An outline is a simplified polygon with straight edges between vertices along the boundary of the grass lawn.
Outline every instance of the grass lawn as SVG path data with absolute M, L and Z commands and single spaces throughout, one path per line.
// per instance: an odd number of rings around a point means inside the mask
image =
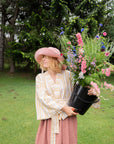
M 0 76 L 0 144 L 34 144 L 36 134 L 38 127 L 39 121 L 36 120 L 35 101 L 35 82 L 34 78 L 32 74 L 24 73 L 17 73 L 12 76 L 7 73 L 2 73 L 1 71 Z M 99 109 L 90 108 L 85 115 L 81 116 L 82 115 L 78 115 L 78 144 L 113 144 L 114 142 L 113 136 L 114 130 L 114 96 L 114 92 L 111 92 L 107 90 L 103 91 L 102 90 L 102 95 L 106 98 L 110 99 L 109 100 L 105 100 L 101 99 L 101 108 Z M 112 83 L 114 86 L 114 75 L 113 75 L 106 81 Z

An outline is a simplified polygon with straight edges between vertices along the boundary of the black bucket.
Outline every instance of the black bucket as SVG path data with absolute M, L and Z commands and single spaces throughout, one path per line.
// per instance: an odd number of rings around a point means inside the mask
M 69 100 L 68 105 L 73 107 L 75 108 L 75 112 L 77 112 L 82 115 L 85 114 L 85 113 L 93 103 L 97 103 L 99 100 L 97 96 L 93 95 L 88 95 L 88 90 L 90 90 L 86 87 L 82 87 L 81 85 L 75 85 L 73 91 Z

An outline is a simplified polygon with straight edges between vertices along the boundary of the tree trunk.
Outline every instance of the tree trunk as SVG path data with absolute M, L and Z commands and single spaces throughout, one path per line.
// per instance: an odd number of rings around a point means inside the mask
M 9 32 L 10 36 L 10 37 L 9 41 L 12 42 L 14 41 L 14 36 L 15 26 L 15 22 L 18 15 L 19 9 L 18 4 L 18 0 L 17 3 L 14 5 L 16 5 L 15 10 L 15 12 L 12 18 L 12 19 L 9 20 L 10 25 L 13 29 L 13 32 Z M 10 59 L 10 73 L 14 73 L 15 71 L 15 59 L 14 61 L 13 56 L 11 56 Z M 10 46 L 11 51 L 12 49 L 12 47 Z
M 10 73 L 14 73 L 15 71 L 15 61 L 14 63 L 12 56 L 10 59 Z
M 12 53 L 10 56 L 10 73 L 14 73 L 15 71 L 15 60 L 13 58 Z M 10 42 L 14 41 L 14 35 L 11 31 L 10 34 L 9 32 L 10 36 L 9 40 Z M 12 50 L 12 48 L 13 47 L 9 46 L 9 49 Z
M 4 44 L 3 35 L 3 31 L 2 26 L 1 26 L 0 31 L 0 71 L 3 71 L 4 69 Z M 0 3 L 0 25 L 2 25 L 3 25 L 3 20 L 2 7 Z

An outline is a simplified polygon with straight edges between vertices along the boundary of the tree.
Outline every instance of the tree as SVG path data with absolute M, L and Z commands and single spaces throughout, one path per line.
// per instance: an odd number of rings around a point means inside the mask
M 4 15 L 2 10 L 2 6 L 0 2 L 0 70 L 1 72 L 4 68 L 4 32 L 2 27 L 4 24 Z
M 12 48 L 10 44 L 10 43 L 14 41 L 15 26 L 15 24 L 18 14 L 19 11 L 18 0 L 15 1 L 11 0 L 3 0 L 2 2 L 2 6 L 4 13 L 5 21 L 4 19 L 4 24 L 5 26 L 7 22 L 7 29 L 9 33 L 9 43 L 8 47 L 11 51 L 12 49 Z M 11 53 L 9 54 L 10 56 L 10 73 L 13 73 L 15 70 L 15 62 Z
M 108 34 L 108 36 L 113 43 L 114 43 L 114 1 L 113 0 L 109 0 L 106 4 L 107 8 L 107 13 L 104 27 L 106 31 Z M 110 61 L 113 65 L 114 64 L 114 53 L 110 59 Z
M 10 68 L 10 72 L 14 72 L 14 68 L 15 64 L 13 63 L 18 62 L 18 63 L 29 60 L 27 61 L 28 65 L 32 64 L 34 66 L 35 63 L 34 58 L 34 53 L 38 48 L 46 46 L 52 46 L 60 48 L 60 44 L 56 41 L 59 35 L 60 27 L 64 27 L 65 31 L 67 34 L 79 32 L 80 31 L 82 27 L 89 27 L 89 34 L 93 36 L 95 35 L 98 30 L 99 23 L 104 22 L 105 10 L 105 5 L 106 1 L 104 0 L 100 1 L 92 0 L 93 1 L 87 0 L 71 0 L 73 1 L 67 0 L 46 0 L 48 1 L 42 0 L 8 0 L 2 0 L 2 7 L 4 7 L 5 19 L 5 31 L 11 36 L 9 36 L 7 49 L 5 51 L 5 55 L 6 53 L 9 57 L 11 61 Z M 15 36 L 16 34 L 16 38 L 15 40 Z
M 98 28 L 100 23 L 104 23 L 105 19 L 106 11 L 106 5 L 105 5 L 107 1 L 108 0 L 100 0 L 102 1 L 96 0 L 74 0 L 71 2 L 70 0 L 66 0 L 68 4 L 66 5 L 69 7 L 70 11 L 69 21 L 67 21 L 67 25 L 66 26 L 70 28 L 67 28 L 67 30 L 69 34 L 73 32 L 80 32 L 81 28 L 84 27 L 88 27 L 89 29 L 89 34 L 94 37 L 97 32 L 98 32 Z
M 114 41 L 114 1 L 113 0 L 109 0 L 111 1 L 108 1 L 106 5 L 107 7 L 107 12 L 104 28 L 105 26 L 105 30 L 107 31 L 109 38 L 110 36 L 111 41 Z
M 34 65 L 34 53 L 38 48 L 46 46 L 50 46 L 50 45 L 54 46 L 56 45 L 55 38 L 56 37 L 55 32 L 54 32 L 57 27 L 57 21 L 55 15 L 55 10 L 53 6 L 54 5 L 54 1 L 51 6 L 51 4 L 49 0 L 47 3 L 44 3 L 44 1 L 40 2 L 37 8 L 39 9 L 32 7 L 32 4 L 30 5 L 29 6 L 29 11 L 28 8 L 25 0 L 23 4 L 24 10 L 24 12 L 26 11 L 27 13 L 24 13 L 23 18 L 21 14 L 19 18 L 23 21 L 19 21 L 19 23 L 21 26 L 19 31 L 17 32 L 19 33 L 18 37 L 19 41 L 17 42 L 12 43 L 12 47 L 17 47 L 19 53 L 19 49 L 20 51 L 20 52 L 23 56 L 24 60 L 26 59 L 30 60 L 29 61 L 30 64 L 32 62 Z M 61 19 L 58 15 L 58 25 L 60 25 L 59 23 L 61 22 L 62 18 Z M 63 5 L 59 6 L 59 10 L 61 6 L 61 12 L 63 8 L 64 9 Z M 30 9 L 32 9 L 32 11 L 30 11 Z M 24 6 L 25 4 L 26 4 L 26 6 Z M 59 16 L 59 11 L 58 14 Z M 29 15 L 27 14 L 29 13 Z M 30 7 L 31 6 L 31 8 Z

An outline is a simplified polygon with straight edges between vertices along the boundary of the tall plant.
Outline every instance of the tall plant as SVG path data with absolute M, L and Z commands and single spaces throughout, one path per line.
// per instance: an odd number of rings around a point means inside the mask
M 66 58 L 65 62 L 68 66 L 69 70 L 73 73 L 73 77 L 74 83 L 78 83 L 83 86 L 93 86 L 94 88 L 95 95 L 100 95 L 100 91 L 99 87 L 101 87 L 101 79 L 103 79 L 107 76 L 110 76 L 112 70 L 113 71 L 114 71 L 114 67 L 110 62 L 109 64 L 109 59 L 113 53 L 114 51 L 113 43 L 109 43 L 111 42 L 107 39 L 106 38 L 107 34 L 108 33 L 104 32 L 95 36 L 95 38 L 89 37 L 88 38 L 87 30 L 83 28 L 81 29 L 82 33 L 78 33 L 74 36 L 75 35 L 70 35 L 71 39 L 69 40 L 65 34 L 63 32 L 60 38 L 60 41 L 63 52 Z M 110 88 L 112 91 L 114 88 L 112 85 L 108 84 L 105 81 L 104 85 L 106 88 Z M 75 36 L 75 40 L 74 42 L 74 38 Z

